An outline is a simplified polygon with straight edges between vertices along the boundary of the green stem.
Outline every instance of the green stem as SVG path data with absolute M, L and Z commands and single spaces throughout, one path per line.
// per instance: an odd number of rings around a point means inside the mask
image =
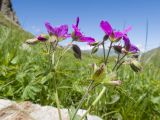
M 67 47 L 64 51 L 60 56 L 58 60 L 57 61 L 57 62 L 54 68 L 56 69 L 59 63 L 63 56 L 70 48 L 71 47 Z
M 101 98 L 105 92 L 106 91 L 106 87 L 103 87 L 103 88 L 99 95 L 98 96 L 87 110 L 83 116 L 82 116 L 80 120 L 83 120 L 87 115 L 90 111 L 92 107 L 94 107 L 98 102 Z
M 125 61 L 122 61 L 117 67 L 116 72 L 120 67 Z
M 52 52 L 55 52 L 53 51 L 52 50 L 52 45 L 51 43 L 48 50 L 49 56 L 49 71 L 51 71 L 52 65 Z
M 113 68 L 112 71 L 114 71 L 116 67 L 127 54 L 124 55 L 118 60 L 116 64 Z
M 61 113 L 59 100 L 58 95 L 57 88 L 56 90 L 55 96 L 56 100 L 57 108 L 58 110 L 59 120 L 62 120 L 62 116 Z
M 112 47 L 113 42 L 111 42 L 109 48 L 106 59 L 105 60 L 105 66 L 107 64 L 109 55 Z
M 105 51 L 105 47 L 104 42 L 102 43 L 103 49 L 104 61 L 105 62 L 106 55 Z
M 76 110 L 71 120 L 75 120 L 74 119 L 79 109 L 82 105 L 84 101 L 88 95 L 91 88 L 94 82 L 93 80 L 92 80 L 89 85 L 86 92 L 85 93 L 80 102 L 76 109 Z
M 117 59 L 116 63 L 113 68 L 112 71 L 115 69 L 119 62 L 119 59 L 120 55 L 119 53 Z

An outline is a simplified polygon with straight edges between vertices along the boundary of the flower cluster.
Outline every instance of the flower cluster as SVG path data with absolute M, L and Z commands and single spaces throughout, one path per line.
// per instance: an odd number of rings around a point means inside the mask
M 68 25 L 63 25 L 56 27 L 54 27 L 48 22 L 45 23 L 45 26 L 48 32 L 48 36 L 47 34 L 42 34 L 38 36 L 36 40 L 35 39 L 31 41 L 32 40 L 26 42 L 30 43 L 34 43 L 38 41 L 44 42 L 50 39 L 50 41 L 61 41 L 71 37 L 73 41 L 83 42 L 87 42 L 90 46 L 91 45 L 95 46 L 93 45 L 97 42 L 96 41 L 94 38 L 86 36 L 80 31 L 79 26 L 79 21 L 80 21 L 79 17 L 77 17 L 75 26 L 74 24 L 72 25 L 73 31 L 70 35 L 68 32 Z M 132 44 L 127 34 L 131 29 L 130 25 L 127 29 L 126 29 L 122 31 L 118 31 L 112 28 L 112 27 L 108 21 L 101 20 L 100 25 L 101 29 L 105 32 L 105 38 L 107 39 L 109 38 L 112 43 L 114 42 L 118 42 L 122 39 L 124 42 L 124 46 L 117 45 L 113 46 L 116 51 L 119 50 L 118 52 L 125 53 L 129 53 L 133 54 L 139 52 L 139 50 L 136 46 Z
M 44 42 L 48 40 L 50 39 L 48 38 L 53 38 L 49 40 L 52 41 L 52 42 L 56 40 L 57 41 L 61 41 L 71 37 L 73 41 L 82 42 L 88 42 L 86 43 L 91 44 L 95 42 L 95 39 L 91 37 L 86 36 L 82 33 L 78 27 L 79 21 L 79 17 L 77 17 L 76 24 L 77 25 L 72 25 L 73 31 L 70 35 L 68 32 L 68 25 L 64 24 L 66 25 L 57 26 L 59 27 L 54 27 L 48 22 L 45 23 L 45 26 L 47 30 L 48 34 L 49 35 L 45 34 L 42 34 L 38 36 L 37 37 L 35 41 L 35 39 L 33 40 L 28 40 L 27 43 L 36 43 L 38 41 Z
M 127 29 L 126 29 L 122 31 L 118 31 L 114 30 L 108 21 L 101 21 L 100 26 L 105 33 L 107 35 L 111 42 L 117 42 L 121 40 L 122 38 L 124 42 L 124 47 L 118 46 L 118 48 L 121 48 L 121 52 L 130 53 L 137 53 L 139 50 L 136 46 L 132 44 L 128 36 L 127 35 L 128 32 L 132 29 L 130 25 Z

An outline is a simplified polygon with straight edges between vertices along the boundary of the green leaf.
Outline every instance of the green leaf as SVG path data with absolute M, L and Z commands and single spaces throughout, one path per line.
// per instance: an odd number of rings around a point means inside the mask
M 115 113 L 113 117 L 114 119 L 119 120 L 123 120 L 122 115 L 119 113 Z
M 55 60 L 55 56 L 53 52 L 52 57 L 52 65 L 54 65 Z
M 72 119 L 74 114 L 76 110 L 72 105 L 71 108 L 68 110 L 70 119 Z M 75 120 L 80 120 L 81 116 L 77 115 L 76 115 L 74 119 Z
M 120 96 L 118 95 L 113 95 L 111 96 L 112 100 L 111 101 L 106 104 L 113 104 L 117 102 L 120 98 Z
M 22 99 L 26 100 L 24 99 L 30 99 L 35 100 L 35 98 L 38 92 L 39 93 L 41 91 L 41 87 L 40 89 L 38 85 L 30 85 L 30 84 L 26 86 L 24 90 L 22 95 Z
M 14 64 L 16 64 L 18 60 L 18 56 L 16 56 L 16 57 L 12 59 L 11 63 Z
M 152 96 L 151 98 L 151 102 L 154 104 L 160 104 L 160 96 L 154 97 Z

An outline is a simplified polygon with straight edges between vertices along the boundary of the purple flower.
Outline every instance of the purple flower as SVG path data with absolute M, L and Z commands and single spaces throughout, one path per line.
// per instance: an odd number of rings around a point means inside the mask
M 137 49 L 139 48 L 134 45 L 132 44 L 131 43 L 127 35 L 124 35 L 123 38 L 125 51 L 128 53 L 128 52 L 133 54 L 138 52 L 139 51 L 141 50 Z
M 91 37 L 87 37 L 84 35 L 82 33 L 78 27 L 79 23 L 79 17 L 77 17 L 76 24 L 77 25 L 72 25 L 72 27 L 74 30 L 72 34 L 72 39 L 76 41 L 83 42 L 88 42 L 86 43 L 90 44 L 95 42 L 95 39 Z
M 108 21 L 103 21 L 103 20 L 100 22 L 100 26 L 105 33 L 105 34 L 109 36 L 109 37 L 112 42 L 116 42 L 120 40 L 123 36 L 123 33 L 119 31 L 115 31 L 112 27 Z
M 91 37 L 87 37 L 83 36 L 80 38 L 81 42 L 88 42 L 88 44 L 94 43 L 95 41 L 95 39 Z
M 123 36 L 124 46 L 127 51 L 128 51 L 131 45 L 131 43 L 127 35 L 125 35 Z
M 102 29 L 106 34 L 106 35 L 110 36 L 113 32 L 113 30 L 110 24 L 108 23 L 110 22 L 104 21 L 102 20 L 100 24 L 100 26 Z
M 132 44 L 131 45 L 129 49 L 129 52 L 133 54 L 138 52 L 139 51 L 140 51 L 138 47 Z
M 68 33 L 68 25 L 62 25 L 58 27 L 53 27 L 50 23 L 46 22 L 45 25 L 47 30 L 50 36 L 51 35 L 56 36 L 59 41 L 62 40 L 67 39 L 65 38 L 70 37 L 70 35 Z

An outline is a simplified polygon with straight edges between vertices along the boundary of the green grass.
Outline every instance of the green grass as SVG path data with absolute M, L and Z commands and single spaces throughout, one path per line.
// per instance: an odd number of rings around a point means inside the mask
M 7 20 L 0 14 L 0 18 L 2 18 L 0 21 L 0 30 L 0 98 L 6 98 L 18 101 L 30 100 L 30 101 L 44 105 L 51 105 L 56 106 L 56 103 L 54 95 L 55 89 L 55 85 L 58 90 L 58 92 L 61 108 L 69 108 L 72 106 L 76 107 L 84 93 L 86 88 L 89 83 L 88 79 L 90 78 L 90 69 L 89 64 L 94 62 L 99 64 L 103 59 L 87 54 L 83 54 L 83 59 L 79 60 L 74 57 L 72 51 L 69 51 L 62 59 L 58 67 L 56 72 L 48 71 L 49 64 L 48 64 L 48 56 L 43 50 L 44 45 L 40 44 L 32 46 L 24 46 L 23 44 L 26 39 L 34 37 L 33 35 L 27 32 L 16 26 Z M 105 120 L 117 119 L 130 120 L 160 120 L 160 69 L 156 66 L 149 62 L 143 66 L 143 71 L 139 73 L 134 73 L 128 65 L 125 65 L 118 71 L 119 79 L 123 81 L 121 86 L 114 87 L 110 86 L 107 87 L 108 91 L 106 93 L 98 103 L 91 111 L 91 114 L 95 114 L 101 117 Z M 98 95 L 102 88 L 102 84 L 95 89 L 95 90 L 91 92 L 82 108 L 85 110 Z M 56 54 L 57 55 L 61 54 L 62 50 L 60 48 Z M 110 63 L 114 58 L 110 59 Z

